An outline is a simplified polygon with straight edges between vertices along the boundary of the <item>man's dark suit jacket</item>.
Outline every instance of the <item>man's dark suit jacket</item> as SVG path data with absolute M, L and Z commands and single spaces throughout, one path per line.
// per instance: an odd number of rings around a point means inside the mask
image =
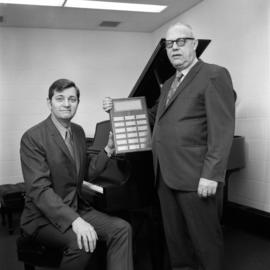
M 76 166 L 64 141 L 59 132 L 53 123 L 50 116 L 47 119 L 27 131 L 22 137 L 20 150 L 22 171 L 26 187 L 25 207 L 21 217 L 21 227 L 27 233 L 32 234 L 40 227 L 50 223 L 54 225 L 59 231 L 64 232 L 70 227 L 72 222 L 79 216 L 78 211 L 80 209 L 88 210 L 92 208 L 83 199 L 81 193 L 81 187 L 85 176 L 94 177 L 105 168 L 108 158 L 103 150 L 98 156 L 97 159 L 92 161 L 89 170 L 90 176 L 87 171 L 88 165 L 86 154 L 86 147 L 85 134 L 82 128 L 78 125 L 71 123 L 71 128 L 73 137 L 73 141 L 76 146 L 77 152 L 77 156 L 80 166 L 77 172 Z
M 152 142 L 153 157 L 156 174 L 159 166 L 165 182 L 170 187 L 177 190 L 190 191 L 196 191 L 201 177 L 220 182 L 224 181 L 228 157 L 230 150 L 234 133 L 235 115 L 235 107 L 234 92 L 230 75 L 228 71 L 224 68 L 216 65 L 205 63 L 199 60 L 188 73 L 179 86 L 167 107 L 166 102 L 168 93 L 174 77 L 166 81 L 161 91 L 159 102 L 149 112 L 150 119 L 155 120 Z

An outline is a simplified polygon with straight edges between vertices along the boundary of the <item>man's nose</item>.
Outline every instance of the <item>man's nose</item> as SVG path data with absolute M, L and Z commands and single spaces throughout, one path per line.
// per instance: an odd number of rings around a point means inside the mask
M 69 99 L 65 99 L 64 102 L 64 106 L 68 107 L 69 105 L 70 107 L 70 100 Z
M 173 50 L 177 50 L 179 47 L 176 42 L 177 41 L 173 41 L 173 45 L 172 48 Z

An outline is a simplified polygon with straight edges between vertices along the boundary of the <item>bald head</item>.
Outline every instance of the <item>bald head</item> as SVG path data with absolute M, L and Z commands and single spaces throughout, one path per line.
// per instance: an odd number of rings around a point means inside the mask
M 178 31 L 182 33 L 184 33 L 189 37 L 195 38 L 193 32 L 192 27 L 190 25 L 179 22 L 175 24 L 170 26 L 167 31 L 166 34 L 166 38 L 167 36 L 168 35 L 170 31 Z

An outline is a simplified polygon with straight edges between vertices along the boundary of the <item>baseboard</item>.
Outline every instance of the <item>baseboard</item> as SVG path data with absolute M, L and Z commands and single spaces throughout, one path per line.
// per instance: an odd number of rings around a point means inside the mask
M 237 227 L 258 233 L 270 235 L 270 213 L 263 211 L 250 207 L 241 205 L 236 203 L 228 202 L 227 202 L 224 208 L 223 224 L 224 222 L 225 226 L 228 226 Z

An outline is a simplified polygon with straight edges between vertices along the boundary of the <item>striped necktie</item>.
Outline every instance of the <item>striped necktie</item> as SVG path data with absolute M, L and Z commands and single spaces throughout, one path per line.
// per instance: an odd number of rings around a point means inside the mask
M 69 150 L 70 153 L 74 161 L 75 161 L 75 156 L 73 144 L 71 132 L 68 128 L 66 131 L 65 137 L 65 141 L 66 145 Z
M 168 93 L 167 99 L 166 102 L 166 106 L 168 105 L 170 101 L 178 87 L 180 83 L 183 76 L 184 76 L 181 72 L 177 72 L 176 75 L 175 79 L 174 80 Z

